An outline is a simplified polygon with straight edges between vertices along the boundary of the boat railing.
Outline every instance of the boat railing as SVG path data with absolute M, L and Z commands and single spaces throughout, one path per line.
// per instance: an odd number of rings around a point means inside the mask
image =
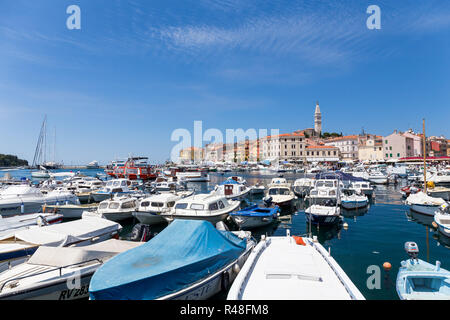
M 14 282 L 12 281 L 17 281 L 32 277 L 38 276 L 44 274 L 56 271 L 59 271 L 59 275 L 61 278 L 62 274 L 62 270 L 66 268 L 72 267 L 85 264 L 96 261 L 100 264 L 103 264 L 103 261 L 97 258 L 92 259 L 84 261 L 64 266 L 58 267 L 44 271 L 38 273 L 26 275 L 27 276 L 18 277 L 9 279 L 2 283 L 1 287 L 0 288 L 0 292 L 2 292 L 7 283 Z
M 331 259 L 335 260 L 331 257 L 330 252 L 327 252 L 316 245 L 314 244 L 316 243 L 311 242 L 312 246 L 318 251 L 330 267 L 344 287 L 347 292 L 353 300 L 360 300 L 355 295 L 353 291 L 358 290 L 354 284 L 352 284 L 350 279 L 345 274 L 343 270 L 339 266 L 336 262 L 331 261 L 330 258 Z M 352 288 L 350 288 L 349 281 L 350 283 Z

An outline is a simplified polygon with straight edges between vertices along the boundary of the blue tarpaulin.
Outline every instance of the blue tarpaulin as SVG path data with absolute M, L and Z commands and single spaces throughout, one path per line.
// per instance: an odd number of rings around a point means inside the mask
M 368 181 L 360 177 L 356 177 L 350 174 L 339 171 L 334 171 L 336 172 L 317 173 L 315 179 L 339 179 L 343 181 L 349 181 L 353 182 L 362 181 Z
M 230 232 L 217 230 L 210 222 L 199 220 L 188 220 L 176 219 L 158 235 L 147 243 L 118 255 L 109 260 L 96 271 L 91 280 L 89 290 L 91 299 L 100 300 L 153 300 L 177 292 L 203 279 L 216 272 L 239 257 L 246 248 L 246 241 L 240 239 Z

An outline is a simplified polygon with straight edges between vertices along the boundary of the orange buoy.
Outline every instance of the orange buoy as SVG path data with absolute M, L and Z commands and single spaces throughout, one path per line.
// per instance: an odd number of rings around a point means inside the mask
M 392 267 L 392 266 L 389 262 L 385 262 L 383 265 L 383 268 L 387 271 L 389 271 Z

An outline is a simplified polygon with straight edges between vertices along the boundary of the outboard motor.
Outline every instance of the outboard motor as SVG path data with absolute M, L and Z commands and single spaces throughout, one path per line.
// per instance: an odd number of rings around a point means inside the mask
M 405 250 L 410 257 L 412 259 L 416 259 L 416 261 L 418 256 L 419 250 L 418 245 L 414 242 L 406 242 L 405 245 Z
M 147 242 L 148 241 L 153 237 L 149 226 L 144 224 L 136 224 L 133 228 L 131 233 L 130 240 L 133 241 Z
M 229 229 L 223 221 L 220 221 L 216 223 L 216 229 L 222 231 L 229 231 Z
M 446 202 L 442 204 L 439 209 L 443 214 L 450 214 L 450 205 Z
M 263 200 L 264 204 L 266 207 L 270 207 L 272 204 L 272 202 L 273 198 L 271 197 L 265 197 Z

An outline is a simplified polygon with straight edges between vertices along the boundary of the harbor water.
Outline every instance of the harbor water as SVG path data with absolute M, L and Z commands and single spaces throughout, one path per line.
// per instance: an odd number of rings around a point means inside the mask
M 296 200 L 295 207 L 291 212 L 286 212 L 278 218 L 276 222 L 268 226 L 251 231 L 255 238 L 259 240 L 262 235 L 269 235 L 281 236 L 286 234 L 286 230 L 290 229 L 292 235 L 307 235 L 310 231 L 317 236 L 320 242 L 331 254 L 368 301 L 376 299 L 391 300 L 398 299 L 395 287 L 395 281 L 401 261 L 407 259 L 407 255 L 404 250 L 404 244 L 408 241 L 413 241 L 417 243 L 420 249 L 419 258 L 434 264 L 438 259 L 444 269 L 450 269 L 450 241 L 440 234 L 432 225 L 433 218 L 412 212 L 405 205 L 399 190 L 407 182 L 401 180 L 398 185 L 376 185 L 375 196 L 372 200 L 369 207 L 363 210 L 341 211 L 345 222 L 349 226 L 344 229 L 343 224 L 333 227 L 310 227 L 305 218 L 304 211 L 307 207 L 308 203 L 301 199 Z M 231 175 L 238 175 L 243 177 L 250 186 L 260 182 L 266 185 L 277 175 L 260 175 L 256 172 L 236 172 L 232 173 L 210 173 L 210 182 L 200 183 L 189 183 L 187 187 L 196 189 L 198 194 L 208 192 Z M 137 221 L 132 219 L 121 224 L 123 228 L 121 236 L 126 238 Z M 6 171 L 14 178 L 32 178 L 29 170 Z M 291 183 L 305 175 L 285 173 L 283 177 Z M 83 174 L 94 176 L 98 173 L 104 174 L 103 170 L 79 170 Z M 262 196 L 257 197 L 249 197 L 249 201 L 258 203 L 262 201 Z M 388 261 L 392 266 L 391 270 L 385 271 L 382 265 Z

